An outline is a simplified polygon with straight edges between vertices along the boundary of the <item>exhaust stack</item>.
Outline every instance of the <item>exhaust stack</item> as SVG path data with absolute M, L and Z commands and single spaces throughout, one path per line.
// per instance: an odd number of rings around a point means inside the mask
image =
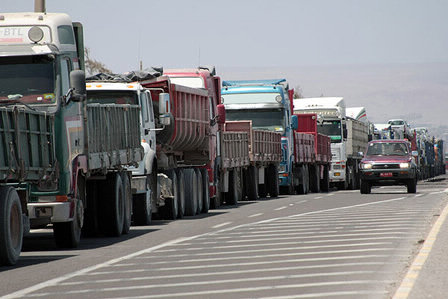
M 34 12 L 39 13 L 46 13 L 45 2 L 45 0 L 35 0 L 35 7 Z

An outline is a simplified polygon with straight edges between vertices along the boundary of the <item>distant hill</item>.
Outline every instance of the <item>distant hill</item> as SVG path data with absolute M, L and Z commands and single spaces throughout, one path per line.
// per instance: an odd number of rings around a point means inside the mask
M 223 80 L 240 79 L 286 78 L 292 88 L 300 87 L 303 97 L 334 96 L 344 96 L 347 106 L 364 106 L 367 110 L 368 118 L 375 123 L 384 123 L 393 118 L 404 118 L 414 127 L 425 126 L 430 128 L 432 134 L 441 137 L 445 134 L 444 139 L 448 139 L 448 63 L 434 64 L 410 64 L 376 65 L 319 66 L 277 67 L 257 67 L 251 68 L 221 67 L 216 70 Z

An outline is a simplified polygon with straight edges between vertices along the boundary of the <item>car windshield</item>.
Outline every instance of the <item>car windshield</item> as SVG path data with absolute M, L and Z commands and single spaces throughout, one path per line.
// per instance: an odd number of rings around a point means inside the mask
M 330 137 L 331 139 L 331 143 L 339 143 L 342 141 L 341 128 L 341 122 L 338 120 L 324 120 L 323 122 L 318 124 L 318 133 L 326 135 Z
M 262 109 L 258 110 L 226 110 L 226 119 L 230 121 L 245 120 L 252 120 L 253 128 L 279 132 L 283 132 L 285 124 L 284 123 L 284 113 L 282 109 Z
M 54 57 L 45 55 L 37 55 L 35 56 L 29 56 L 7 57 L 0 58 L 0 105 L 3 100 L 5 102 L 16 101 L 29 104 L 53 104 L 56 102 L 55 89 L 55 62 Z
M 404 125 L 404 122 L 400 120 L 395 120 L 397 121 L 389 121 L 389 124 L 392 125 L 398 125 L 396 126 L 400 125 Z
M 380 143 L 373 143 L 369 144 L 367 152 L 367 156 L 404 156 L 408 155 L 408 149 L 405 143 L 386 143 L 382 142 Z

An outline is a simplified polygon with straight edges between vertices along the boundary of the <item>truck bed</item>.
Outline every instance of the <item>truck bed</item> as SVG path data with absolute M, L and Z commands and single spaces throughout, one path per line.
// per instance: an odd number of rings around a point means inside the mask
M 255 163 L 276 162 L 280 162 L 282 158 L 281 143 L 281 134 L 264 130 L 254 130 L 252 127 L 252 121 L 227 121 L 224 126 L 226 132 L 246 132 L 249 137 L 249 158 L 251 162 Z
M 315 144 L 314 135 L 310 134 L 298 132 L 294 132 L 294 136 L 295 142 L 294 146 L 295 150 L 295 163 L 312 163 L 316 161 L 315 148 Z
M 140 125 L 139 121 L 140 109 L 138 105 L 118 104 L 103 104 L 93 103 L 87 105 L 88 127 L 87 141 L 89 170 L 109 169 L 121 166 L 131 165 L 140 161 L 143 159 L 143 149 L 141 145 L 140 134 Z
M 221 150 L 222 164 L 223 168 L 227 168 L 242 167 L 248 166 L 250 162 L 249 157 L 249 138 L 247 132 L 223 132 L 222 139 Z
M 368 126 L 366 123 L 349 118 L 347 118 L 346 122 L 348 134 L 347 138 L 347 142 L 346 151 L 347 157 L 355 157 L 362 158 L 362 155 L 358 154 L 361 152 L 365 152 L 367 146 L 368 140 L 368 133 L 369 131 Z
M 56 163 L 54 143 L 54 115 L 47 114 L 43 112 L 34 111 L 16 107 L 0 107 L 0 181 L 16 182 L 27 181 L 36 181 L 48 178 L 55 172 Z

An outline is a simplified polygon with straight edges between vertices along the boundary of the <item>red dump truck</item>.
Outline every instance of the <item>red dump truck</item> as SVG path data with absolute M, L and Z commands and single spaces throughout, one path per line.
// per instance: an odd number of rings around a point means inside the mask
M 298 118 L 298 129 L 294 131 L 295 145 L 295 162 L 294 167 L 299 169 L 295 173 L 305 179 L 303 180 L 299 180 L 299 182 L 304 182 L 298 185 L 298 191 L 303 194 L 309 191 L 316 192 L 322 191 L 327 192 L 329 189 L 329 170 L 331 162 L 331 142 L 330 137 L 317 132 L 317 114 L 311 113 L 294 115 Z
M 265 196 L 268 192 L 272 198 L 278 195 L 278 180 L 269 180 L 273 172 L 278 173 L 278 165 L 281 159 L 281 134 L 267 131 L 254 130 L 249 122 L 244 122 L 231 124 L 225 121 L 225 111 L 224 106 L 220 105 L 221 95 L 220 78 L 216 75 L 214 67 L 200 67 L 196 69 L 176 69 L 164 70 L 164 74 L 170 77 L 171 81 L 177 84 L 203 90 L 208 93 L 209 108 L 208 112 L 210 125 L 209 144 L 209 160 L 206 165 L 209 178 L 209 195 L 212 207 L 218 207 L 221 203 L 234 204 L 239 200 L 244 198 L 253 199 Z M 267 143 L 271 146 L 261 148 Z

